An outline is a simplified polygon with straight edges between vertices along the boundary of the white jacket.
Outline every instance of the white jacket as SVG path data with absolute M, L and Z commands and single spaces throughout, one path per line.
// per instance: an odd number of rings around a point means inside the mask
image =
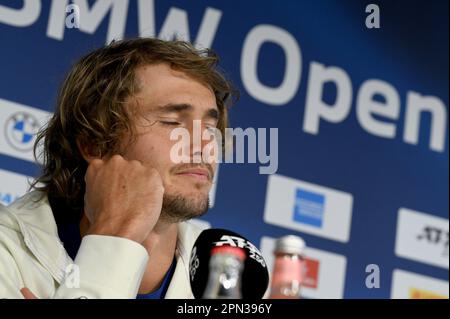
M 147 251 L 142 245 L 127 239 L 109 236 L 92 235 L 84 236 L 74 262 L 68 255 L 58 236 L 57 226 L 47 198 L 37 201 L 38 192 L 33 190 L 7 207 L 0 204 L 0 298 L 23 298 L 20 289 L 26 286 L 39 298 L 135 298 L 149 258 Z M 165 298 L 193 299 L 189 281 L 189 259 L 192 247 L 201 230 L 189 222 L 184 222 L 179 224 L 176 251 L 176 267 L 165 297 Z M 75 278 L 79 278 L 78 289 L 77 282 Z M 79 277 L 74 276 L 79 272 Z

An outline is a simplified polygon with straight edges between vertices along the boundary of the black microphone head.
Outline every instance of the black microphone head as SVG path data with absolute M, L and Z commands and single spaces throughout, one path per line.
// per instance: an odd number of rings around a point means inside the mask
M 261 299 L 268 288 L 269 279 L 269 275 L 266 263 L 257 247 L 244 237 L 228 230 L 220 229 L 207 229 L 202 232 L 197 239 L 192 250 L 190 260 L 190 281 L 193 294 L 196 299 L 201 299 L 205 290 L 207 284 L 209 273 L 209 263 L 211 256 L 211 250 L 215 247 L 225 246 L 238 247 L 244 250 L 246 255 L 241 283 L 242 297 L 248 299 Z

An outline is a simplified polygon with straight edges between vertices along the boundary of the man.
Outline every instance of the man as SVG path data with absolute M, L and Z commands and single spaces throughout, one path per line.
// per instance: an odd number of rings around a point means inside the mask
M 197 50 L 187 43 L 179 41 L 165 41 L 147 38 L 119 41 L 90 53 L 73 66 L 60 91 L 54 115 L 45 129 L 39 133 L 36 145 L 43 145 L 44 172 L 33 184 L 34 190 L 7 207 L 0 207 L 0 298 L 11 298 L 141 298 L 191 298 L 188 270 L 190 251 L 200 231 L 186 220 L 205 214 L 208 208 L 208 195 L 216 168 L 216 162 L 206 158 L 202 151 L 204 145 L 211 141 L 203 141 L 198 145 L 190 142 L 183 146 L 190 158 L 190 163 L 177 163 L 171 157 L 171 150 L 177 141 L 170 138 L 173 128 L 183 128 L 192 133 L 194 120 L 200 120 L 202 132 L 211 128 L 223 131 L 227 125 L 226 97 L 233 93 L 231 85 L 216 68 L 218 58 L 208 50 Z

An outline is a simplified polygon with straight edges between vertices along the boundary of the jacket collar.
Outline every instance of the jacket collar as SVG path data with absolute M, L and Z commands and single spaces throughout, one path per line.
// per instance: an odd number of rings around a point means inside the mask
M 201 232 L 201 229 L 188 222 L 178 223 L 178 235 L 176 253 L 177 263 L 175 271 L 165 296 L 166 299 L 175 299 L 186 298 L 187 295 L 190 300 L 194 298 L 190 285 L 189 268 L 190 255 L 195 241 Z
M 9 227 L 18 231 L 23 237 L 24 243 L 29 250 L 38 260 L 51 274 L 54 279 L 59 283 L 63 281 L 65 274 L 68 265 L 73 262 L 66 252 L 63 245 L 58 236 L 56 223 L 51 209 L 46 196 L 42 196 L 42 193 L 38 191 L 33 191 L 23 196 L 13 203 L 8 206 L 9 216 Z

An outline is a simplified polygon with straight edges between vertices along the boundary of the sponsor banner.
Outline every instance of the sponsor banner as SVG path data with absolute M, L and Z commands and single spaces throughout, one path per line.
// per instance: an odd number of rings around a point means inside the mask
M 29 182 L 32 182 L 33 178 L 28 176 L 7 171 L 0 169 L 0 204 L 8 205 L 26 193 L 29 187 Z
M 397 232 L 396 239 L 395 252 L 397 256 L 424 263 L 431 265 L 448 269 L 449 267 L 449 220 L 443 218 L 404 208 L 400 208 L 398 215 Z
M 0 98 L 0 153 L 13 157 L 33 162 L 35 161 L 33 153 L 33 148 L 38 130 L 47 123 L 51 115 L 51 113 L 42 110 L 6 100 Z
M 348 242 L 350 233 L 353 198 L 351 194 L 337 190 L 303 181 L 290 178 L 278 175 L 269 176 L 264 215 L 265 222 L 271 224 L 298 231 L 342 242 Z
M 438 279 L 398 269 L 395 269 L 393 273 L 391 293 L 391 299 L 449 299 L 449 285 L 448 281 Z

